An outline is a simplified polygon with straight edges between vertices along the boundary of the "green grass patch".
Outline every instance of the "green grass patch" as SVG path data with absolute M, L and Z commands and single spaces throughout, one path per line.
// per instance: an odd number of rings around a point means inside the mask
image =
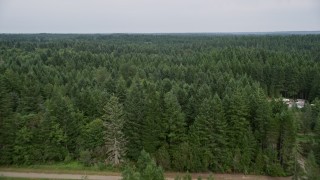
M 52 173 L 69 173 L 84 174 L 111 175 L 116 174 L 116 175 L 120 174 L 121 170 L 121 167 L 114 167 L 110 165 L 106 165 L 102 163 L 100 164 L 96 164 L 88 167 L 76 161 L 71 161 L 73 162 L 63 162 L 48 164 L 23 165 L 19 165 L 5 166 L 0 167 L 0 171 L 4 171 L 23 172 L 31 172 Z
M 72 161 L 67 163 L 63 162 L 48 164 L 42 164 L 28 165 L 12 166 L 10 167 L 18 168 L 22 168 L 41 169 L 45 169 L 64 170 L 82 170 L 99 171 L 109 171 L 118 172 L 121 170 L 118 168 L 116 168 L 110 165 L 109 166 L 101 163 L 102 164 L 97 164 L 90 166 L 85 166 L 82 164 L 76 161 Z
M 25 167 L 27 167 L 35 169 L 51 169 L 62 170 L 60 169 L 67 170 L 100 170 L 94 166 L 86 167 L 80 163 L 75 161 L 74 162 L 62 163 L 64 162 L 59 163 L 49 164 L 40 164 L 25 166 Z M 24 166 L 20 166 L 23 167 L 24 167 Z

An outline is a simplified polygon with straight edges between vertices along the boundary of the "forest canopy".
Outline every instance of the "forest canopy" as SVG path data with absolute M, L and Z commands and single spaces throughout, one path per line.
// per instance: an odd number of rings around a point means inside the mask
M 0 42 L 0 165 L 15 165 L 58 162 L 70 160 L 78 160 L 89 166 L 98 163 L 108 163 L 116 165 L 138 160 L 141 151 L 149 153 L 156 163 L 166 170 L 197 172 L 234 172 L 264 174 L 279 176 L 296 174 L 301 164 L 311 164 L 314 170 L 320 163 L 320 35 L 239 35 L 205 34 L 111 34 L 82 35 L 70 34 L 33 34 L 27 35 L 1 34 Z M 305 99 L 307 104 L 301 109 L 294 107 L 290 108 L 282 102 L 282 98 Z

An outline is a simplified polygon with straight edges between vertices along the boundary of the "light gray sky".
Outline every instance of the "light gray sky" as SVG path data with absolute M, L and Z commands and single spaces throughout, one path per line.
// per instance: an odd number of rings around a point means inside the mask
M 320 0 L 0 0 L 0 33 L 155 33 L 186 32 L 256 32 L 279 31 L 313 31 L 320 30 Z

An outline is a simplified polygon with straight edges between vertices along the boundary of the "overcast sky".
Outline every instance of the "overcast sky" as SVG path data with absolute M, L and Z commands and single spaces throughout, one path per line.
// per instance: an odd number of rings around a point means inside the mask
M 311 31 L 320 30 L 320 0 L 0 0 L 0 33 L 146 33 L 195 32 L 258 32 L 281 31 Z

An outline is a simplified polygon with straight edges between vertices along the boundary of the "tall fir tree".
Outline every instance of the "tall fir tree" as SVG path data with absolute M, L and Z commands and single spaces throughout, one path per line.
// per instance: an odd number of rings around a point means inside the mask
M 161 132 L 163 131 L 160 126 L 161 120 L 162 109 L 161 104 L 160 93 L 157 91 L 152 91 L 146 95 L 146 107 L 144 124 L 144 130 L 142 133 L 143 146 L 146 151 L 151 154 L 155 153 L 157 149 L 161 146 L 160 137 Z
M 202 165 L 206 167 L 206 168 L 210 167 L 211 170 L 223 172 L 227 163 L 227 155 L 229 152 L 227 145 L 227 126 L 223 108 L 221 100 L 217 94 L 213 98 L 211 97 L 204 99 L 200 108 L 199 112 L 193 125 L 191 129 L 190 128 L 191 141 L 200 143 L 197 146 L 201 147 L 202 151 L 201 154 L 205 154 L 207 157 L 203 156 L 202 163 L 208 163 Z
M 267 146 L 267 128 L 272 116 L 272 112 L 271 109 L 270 104 L 262 89 L 257 85 L 253 85 L 251 92 L 247 92 L 249 97 L 250 97 L 250 107 L 251 115 L 250 117 L 251 121 L 251 125 L 253 132 L 253 134 L 257 142 L 258 147 L 256 148 L 264 150 Z
M 249 116 L 249 109 L 242 91 L 239 88 L 233 91 L 230 96 L 227 95 L 224 99 L 226 116 L 228 127 L 228 136 L 233 156 L 233 171 L 248 171 L 251 162 L 253 150 L 252 146 L 255 146 L 255 142 L 252 136 L 252 131 L 250 127 Z
M 231 152 L 229 148 L 228 130 L 226 118 L 224 109 L 223 108 L 222 100 L 220 98 L 218 94 L 215 94 L 213 98 L 212 103 L 213 106 L 211 110 L 213 114 L 212 115 L 214 119 L 213 124 L 212 134 L 213 134 L 211 141 L 214 146 L 211 147 L 211 151 L 213 155 L 213 163 L 215 164 L 211 164 L 211 169 L 217 171 L 223 172 L 227 170 L 228 168 L 228 163 L 230 159 L 229 157 L 230 157 Z
M 137 160 L 141 151 L 143 148 L 143 140 L 142 133 L 144 132 L 145 110 L 145 104 L 144 99 L 145 99 L 142 88 L 139 82 L 134 82 L 129 90 L 124 108 L 125 108 L 125 117 L 126 117 L 125 121 L 124 132 L 126 136 L 128 141 L 127 146 L 128 150 L 127 154 L 130 159 Z
M 181 108 L 176 97 L 171 90 L 169 92 L 165 94 L 164 99 L 164 111 L 163 116 L 162 123 L 161 123 L 166 132 L 166 136 L 164 140 L 169 146 L 169 152 L 172 156 L 174 151 L 176 151 L 179 146 L 179 144 L 185 141 L 186 139 L 186 128 L 185 117 L 181 110 Z

